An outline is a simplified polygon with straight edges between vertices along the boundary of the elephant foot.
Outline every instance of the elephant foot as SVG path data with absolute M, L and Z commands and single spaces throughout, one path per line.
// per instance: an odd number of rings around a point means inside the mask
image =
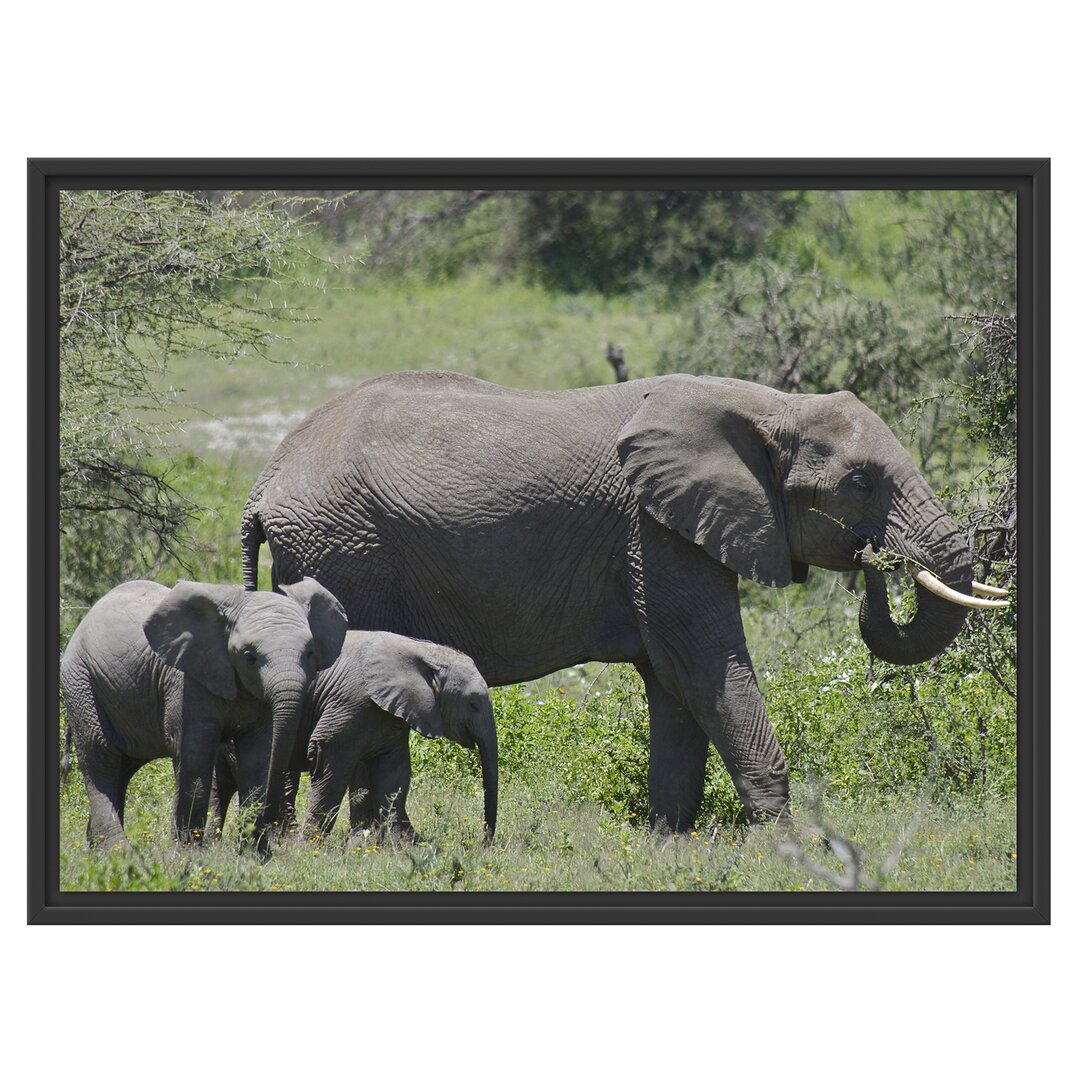
M 748 822 L 752 828 L 777 826 L 786 828 L 793 820 L 790 810 L 789 798 L 786 783 L 782 790 L 758 795 L 753 798 L 744 797 L 744 811 Z
M 346 851 L 351 853 L 370 845 L 372 843 L 377 841 L 377 835 L 375 829 L 371 827 L 366 827 L 352 831 L 349 835 L 346 842 Z
M 421 842 L 421 838 L 414 829 L 410 821 L 406 820 L 402 821 L 384 821 L 379 827 L 378 832 L 380 839 L 392 843 L 402 843 L 415 844 Z
M 254 847 L 252 852 L 257 861 L 265 865 L 272 858 L 272 847 L 268 830 L 255 840 Z
M 95 854 L 108 856 L 117 853 L 130 854 L 134 849 L 125 833 L 112 833 L 110 834 L 92 836 L 88 834 L 88 846 Z
M 224 833 L 224 822 L 220 819 L 210 819 L 207 823 L 204 835 L 204 840 L 208 842 L 215 842 L 220 840 Z
M 696 817 L 677 811 L 666 813 L 650 809 L 649 822 L 649 830 L 658 835 L 676 835 L 689 832 L 694 828 Z
M 749 818 L 746 836 L 746 843 L 758 843 L 764 837 L 772 837 L 781 842 L 790 838 L 798 838 L 801 831 L 795 820 L 788 812 L 778 816 Z
M 351 832 L 346 843 L 346 850 L 351 852 L 363 847 L 388 843 L 392 846 L 399 844 L 418 844 L 424 842 L 423 838 L 415 831 L 410 823 L 400 823 L 394 822 L 358 829 Z

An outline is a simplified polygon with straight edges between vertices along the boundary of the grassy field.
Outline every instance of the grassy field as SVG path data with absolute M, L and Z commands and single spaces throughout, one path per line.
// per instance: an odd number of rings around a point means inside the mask
M 372 375 L 405 369 L 448 370 L 526 389 L 557 389 L 613 382 L 612 368 L 605 358 L 607 342 L 623 343 L 633 377 L 653 374 L 658 355 L 678 319 L 675 314 L 646 308 L 630 299 L 589 296 L 562 297 L 516 282 L 496 282 L 478 275 L 447 283 L 365 284 L 361 276 L 350 286 L 328 291 L 304 290 L 302 300 L 307 321 L 276 322 L 272 329 L 283 338 L 269 347 L 267 360 L 249 354 L 229 363 L 214 362 L 195 354 L 172 366 L 171 382 L 183 390 L 176 415 L 190 416 L 178 437 L 179 444 L 210 458 L 227 459 L 234 455 L 257 470 L 280 440 L 310 410 Z
M 645 703 L 634 677 L 618 665 L 584 664 L 528 685 L 495 691 L 502 777 L 498 836 L 491 848 L 480 844 L 480 775 L 472 755 L 452 745 L 413 738 L 414 778 L 409 812 L 424 841 L 413 846 L 373 834 L 349 851 L 342 830 L 318 844 L 283 843 L 267 865 L 239 852 L 233 823 L 224 840 L 201 847 L 178 847 L 168 838 L 172 775 L 168 761 L 152 762 L 134 779 L 126 819 L 133 854 L 90 854 L 85 847 L 86 795 L 76 770 L 65 783 L 61 803 L 61 888 L 71 890 L 555 890 L 798 891 L 836 888 L 846 866 L 815 832 L 850 841 L 861 854 L 862 888 L 932 891 L 1015 889 L 1015 705 L 990 679 L 950 666 L 947 656 L 906 676 L 871 665 L 856 632 L 858 582 L 815 570 L 806 586 L 776 591 L 743 584 L 744 624 L 769 709 L 792 768 L 798 835 L 749 829 L 738 821 L 735 790 L 712 750 L 701 828 L 681 837 L 653 835 L 645 826 L 648 742 Z M 437 284 L 365 277 L 362 267 L 341 287 L 298 295 L 308 320 L 280 322 L 268 359 L 245 355 L 228 364 L 193 355 L 171 365 L 170 382 L 182 389 L 173 418 L 188 417 L 176 434 L 166 476 L 205 510 L 193 524 L 185 560 L 158 559 L 143 573 L 170 585 L 181 577 L 239 582 L 239 516 L 249 487 L 280 438 L 309 410 L 372 374 L 409 368 L 454 370 L 514 386 L 552 389 L 612 382 L 606 343 L 623 343 L 632 377 L 649 376 L 681 325 L 676 311 L 643 299 L 554 295 L 518 281 L 497 281 L 480 274 Z M 883 213 L 871 200 L 851 206 L 854 216 Z M 84 609 L 64 608 L 63 629 L 69 633 Z M 879 243 L 897 242 L 886 222 Z M 268 582 L 268 555 L 264 546 L 262 583 Z
M 301 891 L 366 890 L 411 891 L 815 891 L 835 889 L 851 867 L 809 830 L 815 825 L 858 846 L 862 888 L 904 891 L 994 891 L 1015 889 L 1015 819 L 1011 803 L 1001 798 L 922 808 L 916 798 L 853 800 L 797 784 L 792 805 L 805 833 L 796 835 L 720 822 L 681 836 L 652 834 L 633 817 L 609 811 L 601 803 L 576 801 L 555 783 L 515 780 L 502 784 L 499 830 L 491 847 L 481 843 L 480 783 L 451 783 L 431 769 L 417 769 L 408 807 L 422 842 L 405 845 L 390 835 L 371 834 L 350 849 L 342 827 L 316 844 L 294 838 L 279 844 L 268 864 L 240 851 L 234 821 L 220 841 L 196 847 L 177 845 L 169 839 L 168 812 L 172 782 L 171 765 L 159 760 L 137 774 L 128 798 L 127 827 L 135 852 L 88 854 L 84 841 L 86 798 L 80 779 L 73 775 L 61 792 L 61 889 L 66 890 Z M 307 794 L 305 776 L 297 806 L 302 809 Z

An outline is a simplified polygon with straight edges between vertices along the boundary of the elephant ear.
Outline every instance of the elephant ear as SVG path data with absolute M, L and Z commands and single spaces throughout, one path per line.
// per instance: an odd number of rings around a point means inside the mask
M 319 671 L 334 664 L 340 653 L 348 626 L 346 614 L 341 604 L 333 594 L 313 578 L 305 577 L 296 584 L 279 586 L 283 593 L 300 604 L 304 609 L 315 641 L 316 663 Z
M 153 650 L 165 663 L 197 681 L 219 698 L 232 701 L 237 695 L 236 680 L 227 645 L 228 627 L 220 605 L 230 600 L 240 591 L 239 587 L 209 585 L 180 580 L 144 621 L 143 628 L 147 640 Z
M 441 699 L 444 681 L 437 665 L 431 664 L 416 641 L 396 635 L 379 635 L 363 647 L 361 666 L 364 689 L 374 703 L 387 712 L 404 721 L 409 727 L 428 738 L 444 737 L 448 735 L 441 709 Z
M 792 560 L 786 534 L 779 447 L 769 432 L 784 407 L 781 392 L 737 380 L 674 375 L 646 394 L 642 405 L 621 429 L 616 447 L 624 475 L 640 503 L 657 521 L 704 548 L 710 555 L 740 575 L 769 586 L 784 586 L 792 581 Z

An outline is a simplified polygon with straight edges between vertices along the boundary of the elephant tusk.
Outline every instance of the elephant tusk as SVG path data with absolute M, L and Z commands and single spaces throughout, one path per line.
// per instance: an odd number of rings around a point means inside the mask
M 1006 608 L 1010 606 L 1008 600 L 992 599 L 965 595 L 947 586 L 938 577 L 927 570 L 916 567 L 909 563 L 907 568 L 916 583 L 932 593 L 946 600 L 961 606 L 979 609 L 995 609 Z
M 977 581 L 972 581 L 972 591 L 976 596 L 980 596 L 994 598 L 1003 598 L 1009 595 L 1007 590 L 985 584 Z

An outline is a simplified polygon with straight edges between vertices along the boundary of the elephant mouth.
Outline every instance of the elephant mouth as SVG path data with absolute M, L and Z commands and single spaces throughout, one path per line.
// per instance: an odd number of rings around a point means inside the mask
M 936 574 L 912 561 L 895 558 L 891 555 L 878 556 L 878 548 L 870 540 L 856 555 L 856 560 L 861 564 L 869 564 L 880 570 L 903 568 L 917 584 L 932 594 L 957 606 L 980 609 L 1002 609 L 1010 606 L 1008 591 L 976 581 L 971 582 L 972 596 L 962 593 L 946 585 Z
M 856 551 L 852 554 L 856 562 L 860 562 L 866 555 L 868 547 L 873 554 L 880 550 L 883 542 L 882 530 L 870 522 L 860 522 L 851 529 L 857 540 Z

